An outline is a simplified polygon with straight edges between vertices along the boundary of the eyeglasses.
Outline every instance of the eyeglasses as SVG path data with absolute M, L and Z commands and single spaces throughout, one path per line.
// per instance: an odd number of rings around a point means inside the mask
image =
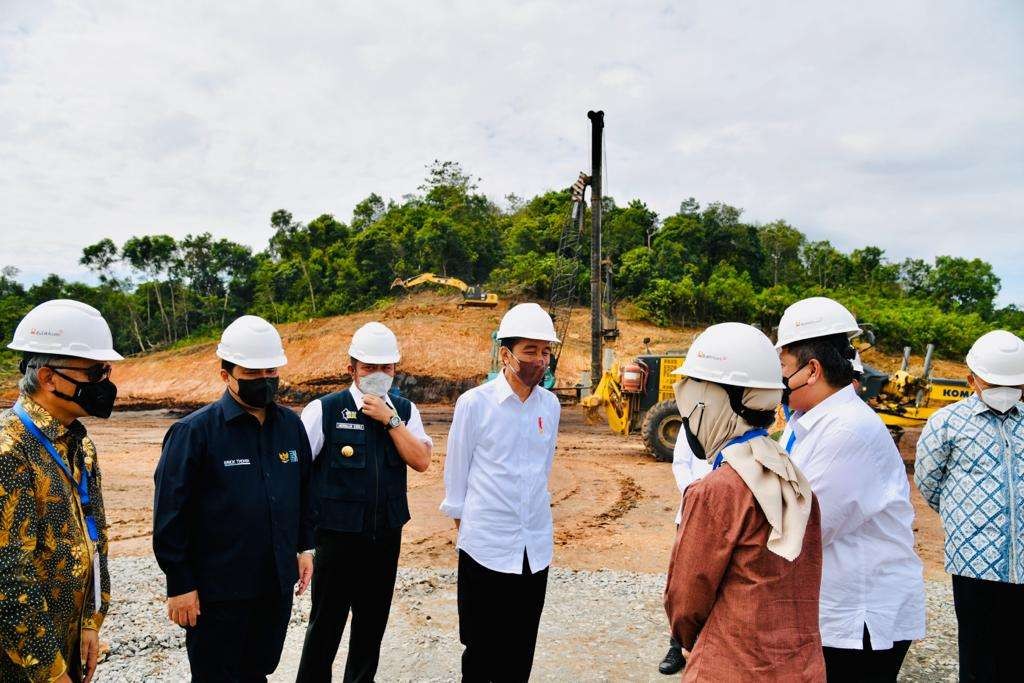
M 49 365 L 43 366 L 55 370 L 71 370 L 83 373 L 90 382 L 99 382 L 109 378 L 112 368 L 111 364 L 107 363 L 100 363 L 85 367 L 79 367 L 63 365 Z

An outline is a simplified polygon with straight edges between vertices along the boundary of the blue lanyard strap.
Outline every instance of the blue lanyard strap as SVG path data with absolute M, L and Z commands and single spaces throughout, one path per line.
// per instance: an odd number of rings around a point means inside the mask
M 790 424 L 793 412 L 788 405 L 783 405 L 784 414 L 787 424 L 791 430 L 789 438 L 784 447 L 787 453 L 791 454 L 796 438 L 795 428 Z
M 717 469 L 722 464 L 724 457 L 724 450 L 731 446 L 747 442 L 755 438 L 769 435 L 768 431 L 763 428 L 755 428 L 739 436 L 735 437 L 725 444 L 714 460 L 713 469 Z
M 71 484 L 76 488 L 85 516 L 88 534 L 92 542 L 96 543 L 98 539 L 97 527 L 91 511 L 90 500 L 88 490 L 88 471 L 82 467 L 80 481 L 76 483 L 71 470 L 49 440 L 32 420 L 19 401 L 13 407 L 13 411 L 20 419 L 28 433 L 41 445 L 45 448 L 67 477 Z

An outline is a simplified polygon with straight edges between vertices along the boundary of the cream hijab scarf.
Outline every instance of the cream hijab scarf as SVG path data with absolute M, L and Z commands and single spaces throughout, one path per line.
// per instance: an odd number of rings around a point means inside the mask
M 768 550 L 790 561 L 799 555 L 811 509 L 812 495 L 809 483 L 777 442 L 766 436 L 724 448 L 723 458 L 739 475 L 751 492 L 763 511 L 771 529 L 767 543 Z M 673 386 L 681 416 L 689 419 L 691 429 L 697 428 L 696 437 L 704 447 L 710 461 L 731 440 L 755 428 L 733 411 L 726 391 L 715 383 L 684 378 Z M 742 401 L 745 406 L 758 410 L 773 410 L 781 399 L 781 389 L 745 389 Z M 687 438 L 681 432 L 678 438 Z

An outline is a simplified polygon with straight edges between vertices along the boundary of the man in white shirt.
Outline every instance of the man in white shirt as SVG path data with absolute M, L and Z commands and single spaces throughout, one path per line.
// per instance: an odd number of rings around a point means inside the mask
M 423 473 L 430 465 L 432 441 L 424 430 L 419 411 L 412 402 L 390 392 L 400 354 L 394 333 L 379 322 L 368 323 L 355 332 L 349 349 L 352 385 L 346 390 L 328 395 L 307 405 L 301 416 L 309 439 L 313 461 L 316 548 L 311 610 L 297 681 L 328 681 L 350 610 L 354 616 L 344 677 L 345 681 L 374 681 L 395 585 L 403 525 L 410 520 L 406 478 L 408 467 Z
M 558 342 L 550 316 L 537 304 L 521 304 L 507 311 L 498 330 L 503 371 L 492 381 L 464 393 L 457 402 L 449 436 L 444 475 L 446 496 L 439 509 L 454 519 L 458 532 L 458 605 L 464 681 L 528 681 L 531 672 L 539 624 L 544 605 L 548 571 L 554 549 L 548 480 L 554 454 L 560 415 L 559 400 L 539 385 L 551 358 L 551 345 Z
M 854 318 L 844 306 L 830 299 L 819 297 L 799 301 L 787 309 L 779 325 L 778 340 L 786 390 L 783 400 L 791 408 L 790 431 L 782 437 L 795 465 L 806 475 L 820 504 L 823 551 L 823 569 L 819 614 L 828 681 L 895 681 L 911 641 L 925 635 L 925 605 L 922 563 L 914 551 L 913 512 L 906 469 L 892 439 L 879 417 L 857 396 L 852 383 L 854 350 L 849 340 L 861 332 Z

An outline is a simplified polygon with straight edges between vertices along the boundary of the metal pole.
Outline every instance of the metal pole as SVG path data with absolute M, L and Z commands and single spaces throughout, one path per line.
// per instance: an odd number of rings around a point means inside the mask
M 601 166 L 604 119 L 603 111 L 589 111 L 588 116 L 592 125 L 591 149 L 592 153 L 591 178 L 591 202 L 592 218 L 591 241 L 591 377 L 592 386 L 596 387 L 602 376 L 602 297 L 601 234 L 602 170 Z

